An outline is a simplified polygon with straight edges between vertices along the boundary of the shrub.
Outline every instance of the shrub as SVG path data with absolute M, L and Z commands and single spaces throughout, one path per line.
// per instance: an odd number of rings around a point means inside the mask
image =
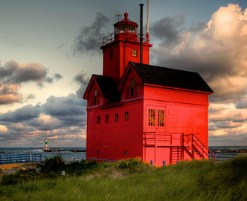
M 142 172 L 149 167 L 148 166 L 148 165 L 143 163 L 140 159 L 126 159 L 128 160 L 123 160 L 119 161 L 118 166 L 117 164 L 118 169 L 127 170 L 129 173 Z
M 66 165 L 65 169 L 69 174 L 76 175 L 81 175 L 85 173 L 98 167 L 99 167 L 99 164 L 95 161 L 89 161 L 83 160 L 79 162 L 73 162 L 69 164 Z
M 0 182 L 4 185 L 13 185 L 18 183 L 19 179 L 19 174 L 8 174 L 10 175 L 5 175 L 2 177 L 2 181 Z
M 52 158 L 47 159 L 42 163 L 40 164 L 40 168 L 42 173 L 59 172 L 63 170 L 64 170 L 65 164 L 65 163 L 61 155 L 57 155 Z

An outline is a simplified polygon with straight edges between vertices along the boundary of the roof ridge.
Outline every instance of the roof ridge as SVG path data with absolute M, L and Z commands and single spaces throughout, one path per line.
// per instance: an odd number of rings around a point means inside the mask
M 146 64 L 141 64 L 137 62 L 131 62 L 130 63 L 139 65 L 140 67 L 140 65 L 145 66 L 147 66 L 157 68 L 163 68 L 172 70 L 177 71 L 181 71 L 190 73 L 194 73 L 199 74 L 198 72 L 192 71 L 181 69 L 174 68 L 170 67 L 161 66 Z

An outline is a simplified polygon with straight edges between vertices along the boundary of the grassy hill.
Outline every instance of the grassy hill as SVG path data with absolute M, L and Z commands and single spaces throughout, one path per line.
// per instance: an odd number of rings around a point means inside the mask
M 136 160 L 130 160 L 113 163 L 92 163 L 84 162 L 61 167 L 66 170 L 66 174 L 63 178 L 57 165 L 54 172 L 50 171 L 54 164 L 46 165 L 41 168 L 41 173 L 32 174 L 28 176 L 19 172 L 15 175 L 3 177 L 0 187 L 0 201 L 25 201 L 29 200 L 34 201 L 77 201 L 81 200 L 94 201 L 170 201 L 247 201 L 247 156 L 243 156 L 223 162 L 203 161 L 182 162 L 176 165 L 160 168 L 151 167 Z

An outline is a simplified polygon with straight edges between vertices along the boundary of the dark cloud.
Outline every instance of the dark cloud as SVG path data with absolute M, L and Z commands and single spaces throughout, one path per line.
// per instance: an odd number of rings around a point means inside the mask
M 235 145 L 242 146 L 246 146 L 247 138 L 247 132 L 239 135 L 233 134 L 221 136 L 209 136 L 209 142 L 210 146 L 237 146 Z
M 32 81 L 37 83 L 38 85 L 42 85 L 46 82 L 50 83 L 57 80 L 61 79 L 63 77 L 59 74 L 55 74 L 51 77 L 48 73 L 48 68 L 47 68 L 42 65 L 37 63 L 19 64 L 17 62 L 13 61 L 9 61 L 2 67 L 0 67 L 0 77 L 1 81 L 0 82 L 3 84 L 19 84 Z
M 74 53 L 83 53 L 87 52 L 92 53 L 99 53 L 99 48 L 101 44 L 101 41 L 104 35 L 104 31 L 102 31 L 107 25 L 108 21 L 109 23 L 109 18 L 104 15 L 101 13 L 97 13 L 96 17 L 92 25 L 90 26 L 86 26 L 82 27 L 78 36 L 76 37 L 75 42 Z
M 87 77 L 87 74 L 83 72 L 81 72 L 81 73 L 75 76 L 74 79 L 79 85 L 80 83 L 80 87 L 77 91 L 76 94 L 79 99 L 81 99 L 83 96 L 89 81 L 89 77 Z
M 85 135 L 86 117 L 86 106 L 85 101 L 77 98 L 75 94 L 71 94 L 65 97 L 58 97 L 52 96 L 47 99 L 46 103 L 34 106 L 30 105 L 27 105 L 14 111 L 8 112 L 0 115 L 0 139 L 4 141 L 0 141 L 0 145 L 3 146 L 3 142 L 8 140 L 9 144 L 17 146 L 20 141 L 23 144 L 27 144 L 30 146 L 41 144 L 45 138 L 54 139 L 54 143 L 60 143 L 65 140 L 68 140 L 67 144 L 71 140 L 77 140 L 76 145 L 83 145 L 83 132 Z M 60 145 L 65 147 L 65 144 Z M 22 142 L 23 139 L 26 142 Z
M 1 121 L 6 122 L 12 122 L 16 123 L 24 121 L 27 121 L 32 119 L 38 117 L 41 111 L 41 109 L 39 105 L 33 106 L 31 105 L 27 105 L 14 111 L 6 112 L 8 113 L 2 114 L 0 116 L 0 123 Z
M 176 44 L 180 41 L 181 37 L 181 34 L 184 29 L 182 26 L 184 25 L 184 21 L 183 17 L 164 17 L 164 18 L 153 23 L 151 27 L 151 32 L 152 36 L 161 41 L 162 45 L 168 45 L 167 49 L 170 45 Z
M 0 105 L 10 104 L 12 103 L 19 102 L 21 99 L 21 95 L 18 93 L 19 87 L 18 85 L 9 85 L 1 84 L 0 82 Z
M 42 65 L 37 63 L 19 64 L 13 60 L 8 62 L 3 66 L 0 66 L 0 105 L 16 103 L 21 101 L 23 97 L 19 90 L 20 90 L 22 84 L 29 82 L 34 82 L 39 86 L 43 86 L 45 82 L 46 83 L 52 83 L 62 78 L 63 77 L 59 74 L 49 75 L 48 70 L 48 68 L 47 68 Z
M 63 76 L 59 74 L 54 74 L 54 78 L 55 80 L 59 80 L 63 78 Z
M 52 96 L 48 98 L 45 104 L 43 105 L 43 109 L 45 113 L 54 117 L 63 123 L 64 126 L 75 126 L 80 125 L 81 127 L 83 123 L 86 124 L 83 121 L 83 115 L 86 115 L 85 107 L 85 103 L 82 99 L 78 99 L 74 94 L 70 94 L 69 96 L 65 97 L 56 97 Z
M 243 108 L 247 109 L 247 95 L 246 97 L 238 101 L 235 105 L 237 109 L 245 109 Z

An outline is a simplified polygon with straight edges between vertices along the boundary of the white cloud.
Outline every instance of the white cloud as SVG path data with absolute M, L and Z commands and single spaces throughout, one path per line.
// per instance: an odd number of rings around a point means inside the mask
M 8 128 L 6 126 L 2 125 L 0 125 L 0 134 L 3 133 L 7 133 L 8 132 Z

